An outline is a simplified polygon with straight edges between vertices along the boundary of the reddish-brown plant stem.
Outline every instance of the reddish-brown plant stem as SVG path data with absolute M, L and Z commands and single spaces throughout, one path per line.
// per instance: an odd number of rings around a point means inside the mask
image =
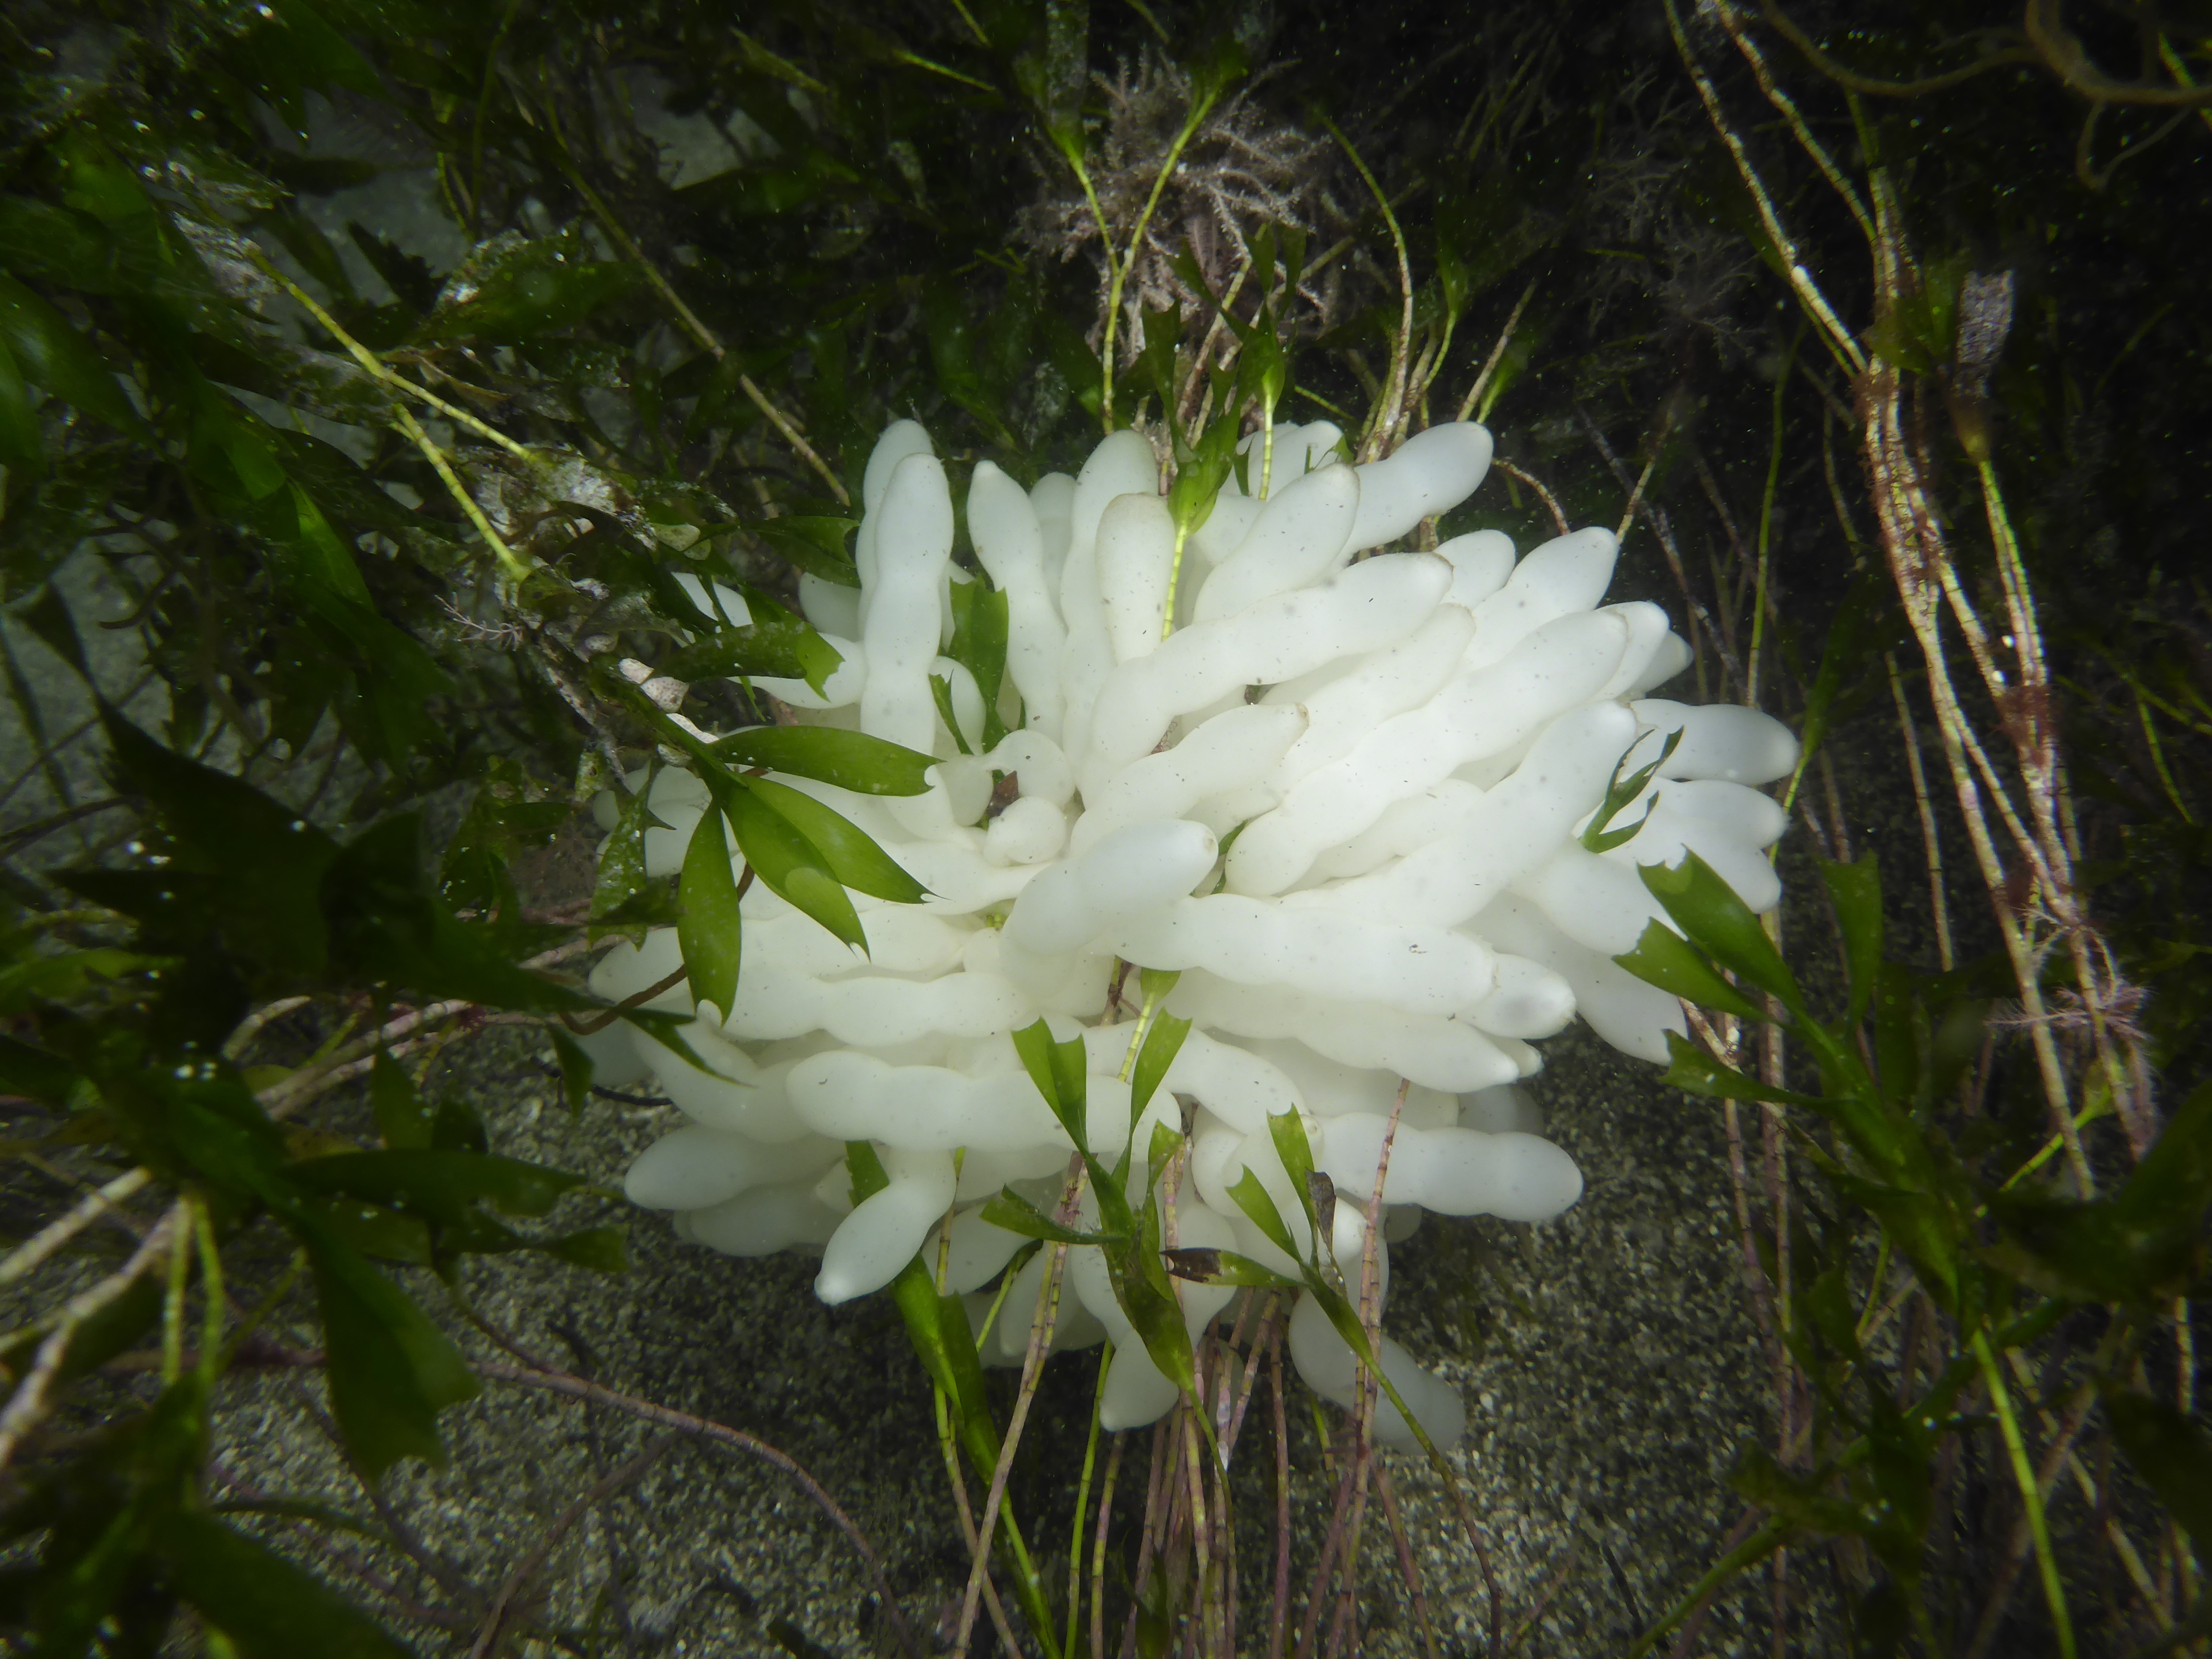
M 1162 1498 L 1170 1481 L 1168 1457 L 1170 1422 L 1164 1419 L 1155 1425 L 1147 1472 L 1146 1502 L 1140 1526 L 1138 1560 L 1131 1577 L 1132 1598 L 1121 1650 L 1124 1656 L 1134 1651 L 1139 1598 L 1145 1590 L 1160 1532 L 1166 1523 L 1162 1512 Z
M 1091 1632 L 1093 1659 L 1104 1659 L 1105 1646 L 1104 1566 L 1113 1496 L 1128 1436 L 1125 1433 L 1115 1434 L 1097 1512 L 1092 1557 L 1091 1590 Z
M 953 1650 L 965 1654 L 979 1609 L 981 1585 L 988 1570 L 989 1549 L 984 1546 L 995 1535 L 1015 1454 L 1036 1394 L 1038 1377 L 1056 1325 L 1067 1245 L 1048 1244 L 1047 1265 L 1040 1283 L 1036 1309 L 1016 1401 L 1002 1443 L 977 1530 L 978 1544 L 963 1595 Z M 1066 1225 L 1080 1180 L 1071 1176 L 1068 1193 L 1060 1206 Z
M 1270 1659 L 1281 1659 L 1286 1631 L 1290 1584 L 1291 1536 L 1289 1448 L 1282 1358 L 1282 1329 L 1272 1322 L 1266 1334 L 1275 1455 L 1276 1547 L 1267 1650 Z
M 683 1437 L 673 1432 L 662 1436 L 599 1480 L 563 1510 L 501 1584 L 470 1651 L 470 1659 L 495 1659 L 502 1645 L 509 1610 L 524 1593 L 549 1556 L 587 1509 L 631 1486 Z
M 1424 1651 L 1431 1659 L 1437 1659 L 1437 1651 L 1431 1613 L 1407 1532 L 1396 1498 L 1387 1462 L 1378 1459 L 1376 1468 L 1377 1487 L 1398 1558 L 1401 1576 L 1407 1586 L 1422 1638 Z

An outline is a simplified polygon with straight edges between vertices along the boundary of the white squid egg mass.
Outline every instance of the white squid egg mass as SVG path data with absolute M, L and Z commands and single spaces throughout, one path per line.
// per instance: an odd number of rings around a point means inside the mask
M 1018 1060 L 1011 1034 L 1043 1018 L 1059 1041 L 1084 1036 L 1094 1151 L 1121 1151 L 1139 969 L 1179 973 L 1164 1007 L 1194 1024 L 1137 1128 L 1134 1193 L 1154 1122 L 1190 1132 L 1171 1206 L 1174 1238 L 1294 1268 L 1230 1197 L 1248 1169 L 1303 1225 L 1267 1119 L 1302 1113 L 1316 1160 L 1344 1195 L 1330 1248 L 1356 1285 L 1388 1121 L 1405 1091 L 1382 1196 L 1397 1238 L 1425 1211 L 1541 1222 L 1576 1202 L 1583 1178 L 1518 1085 L 1541 1066 L 1534 1043 L 1579 1016 L 1619 1050 L 1661 1061 L 1680 1006 L 1613 963 L 1662 913 L 1636 870 L 1696 852 L 1756 910 L 1780 899 L 1768 858 L 1784 818 L 1758 787 L 1790 772 L 1796 742 L 1765 714 L 1652 697 L 1690 659 L 1656 605 L 1604 603 L 1617 547 L 1602 529 L 1565 534 L 1520 556 L 1493 530 L 1422 551 L 1375 552 L 1467 499 L 1488 468 L 1491 434 L 1470 422 L 1432 427 L 1379 463 L 1347 465 L 1333 425 L 1276 428 L 1267 500 L 1230 483 L 1180 553 L 1152 446 L 1134 431 L 1107 437 L 1074 478 L 1051 473 L 1027 491 L 988 460 L 975 465 L 965 507 L 976 564 L 1008 605 L 1002 741 L 981 755 L 984 692 L 951 658 L 955 512 L 945 469 L 921 427 L 902 420 L 884 433 L 866 470 L 854 591 L 802 578 L 806 614 L 844 659 L 822 696 L 798 681 L 757 681 L 808 723 L 857 730 L 937 756 L 927 794 L 890 799 L 790 780 L 861 827 L 930 892 L 915 906 L 854 896 L 870 948 L 853 951 L 757 882 L 745 890 L 737 1005 L 684 1028 L 705 1070 L 622 1025 L 591 1039 L 604 1082 L 653 1078 L 690 1121 L 635 1161 L 625 1187 L 636 1204 L 672 1212 L 679 1237 L 737 1255 L 819 1251 L 818 1294 L 834 1304 L 882 1288 L 924 1248 L 956 1292 L 984 1294 L 1026 1241 L 981 1218 L 982 1203 L 1008 1183 L 1048 1210 L 1061 1193 L 1073 1148 Z M 1054 1347 L 1115 1340 L 1102 1414 L 1109 1429 L 1152 1421 L 1176 1396 L 1129 1328 L 1097 1248 L 1072 1249 Z M 664 768 L 653 781 L 647 872 L 675 873 L 707 797 L 692 775 Z M 1295 1364 L 1319 1394 L 1348 1404 L 1356 1385 L 1352 1352 L 1308 1297 L 1288 1330 Z M 1386 1340 L 1381 1359 L 1402 1399 L 1440 1444 L 1464 1428 L 1457 1394 Z M 681 965 L 672 928 L 613 949 L 591 975 L 600 996 L 634 996 Z M 1681 732 L 1642 795 L 1611 820 L 1637 835 L 1601 854 L 1580 839 L 1613 780 L 1656 758 Z M 1033 1259 L 1008 1293 L 986 1358 L 1018 1362 L 1042 1267 Z M 852 1141 L 873 1143 L 890 1184 L 854 1206 L 844 1158 Z M 1227 1289 L 1179 1286 L 1194 1334 L 1224 1310 Z M 1402 1441 L 1407 1425 L 1386 1398 L 1376 1432 Z M 945 680 L 963 742 L 946 728 L 932 677 Z M 695 1012 L 681 984 L 650 1006 Z

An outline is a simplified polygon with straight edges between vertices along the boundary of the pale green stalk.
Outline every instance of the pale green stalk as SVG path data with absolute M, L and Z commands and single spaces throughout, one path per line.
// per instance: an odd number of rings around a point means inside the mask
M 199 1255 L 204 1305 L 203 1329 L 198 1368 L 206 1386 L 212 1387 L 221 1367 L 226 1302 L 221 1255 L 210 1207 L 204 1198 L 192 1194 L 185 1200 Z
M 340 325 L 329 312 L 258 251 L 248 246 L 255 264 L 261 271 L 285 289 L 355 360 L 377 383 L 419 402 L 504 450 L 534 471 L 543 467 L 543 459 L 525 446 L 475 416 L 400 375 Z
M 1390 202 L 1360 155 L 1334 123 L 1322 117 L 1323 124 L 1345 151 L 1377 203 L 1391 237 L 1397 260 L 1401 291 L 1401 323 L 1393 346 L 1390 370 L 1363 442 L 1360 459 L 1370 461 L 1384 452 L 1403 416 L 1413 323 L 1413 294 L 1407 242 Z
M 530 568 L 505 541 L 453 471 L 447 457 L 405 407 L 394 406 L 393 421 L 429 462 L 456 502 L 495 555 L 505 575 L 511 580 L 519 581 L 531 574 Z
M 191 1229 L 179 1225 L 171 1236 L 164 1307 L 161 1375 L 164 1387 L 175 1383 L 183 1373 L 185 1315 L 192 1249 Z
M 1170 567 L 1170 574 L 1165 595 L 1161 636 L 1164 640 L 1174 631 L 1174 617 L 1179 587 L 1182 564 L 1189 532 L 1187 525 L 1178 518 L 1176 526 L 1176 536 Z
M 1522 318 L 1536 291 L 1538 283 L 1532 281 L 1524 289 L 1501 330 L 1491 352 L 1458 410 L 1455 419 L 1463 422 L 1470 418 L 1485 421 L 1499 392 L 1492 386 L 1496 372 L 1513 338 Z
M 1113 1350 L 1111 1341 L 1103 1344 L 1097 1378 L 1094 1391 L 1084 1459 L 1074 1508 L 1070 1553 L 1068 1603 L 1066 1637 L 1061 1650 L 1064 1656 L 1073 1656 L 1079 1632 L 1082 1595 L 1082 1547 L 1090 1490 L 1100 1434 L 1103 1387 Z
M 1218 90 L 1208 88 L 1194 105 L 1163 161 L 1144 208 L 1131 234 L 1127 255 L 1118 263 L 1114 260 L 1110 240 L 1107 244 L 1110 276 L 1101 354 L 1103 380 L 1101 421 L 1106 432 L 1113 432 L 1114 354 L 1121 305 L 1127 275 L 1141 249 L 1143 238 L 1169 178 L 1173 174 L 1182 152 L 1218 97 Z M 1088 178 L 1083 180 L 1087 198 L 1091 193 Z M 1098 211 L 1095 196 L 1091 199 L 1094 214 Z M 1103 214 L 1098 216 L 1103 234 Z
M 2062 1659 L 2075 1659 L 2076 1644 L 2037 1478 L 2026 1447 L 2001 1370 L 1984 1330 L 1975 1331 L 1971 1344 L 1990 1392 L 2030 1528 L 2046 1600 L 2056 1630 Z
M 1753 626 L 1744 702 L 1752 706 L 1758 706 L 1762 645 L 1768 606 L 1767 597 L 1771 562 L 1772 514 L 1783 454 L 1784 400 L 1796 350 L 1796 342 L 1793 339 L 1778 374 L 1774 391 L 1770 462 L 1763 495 L 1757 547 Z M 1793 777 L 1791 793 L 1794 797 L 1796 779 Z

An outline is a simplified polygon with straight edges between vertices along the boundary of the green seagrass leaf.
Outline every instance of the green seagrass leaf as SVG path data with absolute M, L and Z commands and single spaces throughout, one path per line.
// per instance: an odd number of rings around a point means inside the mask
M 155 1544 L 174 1590 L 227 1637 L 242 1659 L 297 1659 L 306 1645 L 321 1659 L 408 1659 L 411 1650 L 386 1633 L 368 1617 L 303 1568 L 203 1511 L 180 1509 L 169 1516 L 155 1534 Z
M 632 945 L 641 943 L 648 920 L 665 920 L 659 915 L 625 922 L 624 908 L 657 886 L 646 876 L 643 838 L 647 828 L 668 828 L 650 811 L 651 776 L 650 772 L 635 793 L 624 798 L 617 791 L 620 805 L 616 825 L 600 855 L 592 905 L 592 938 L 618 933 L 630 939 Z
M 848 1141 L 846 1160 L 850 1184 L 850 1201 L 856 1207 L 868 1198 L 889 1187 L 889 1176 L 872 1141 Z
M 618 1224 L 608 1224 L 568 1232 L 551 1239 L 532 1243 L 529 1248 L 577 1267 L 611 1275 L 626 1273 L 629 1266 L 623 1231 Z
M 325 877 L 342 850 L 331 838 L 284 805 L 241 780 L 169 750 L 108 707 L 101 715 L 119 784 L 144 800 L 171 840 L 173 870 L 203 878 L 199 884 L 152 881 L 147 896 L 155 905 L 173 902 L 159 896 L 164 890 L 179 896 L 174 902 L 204 904 L 206 920 L 237 952 L 280 973 L 316 976 L 328 965 L 331 941 L 319 894 Z
M 1248 1167 L 1229 1189 L 1231 1195 L 1244 1215 L 1286 1255 L 1296 1260 L 1299 1253 L 1274 1200 L 1255 1172 Z
M 681 913 L 678 924 L 679 947 L 694 1002 L 711 1002 L 725 1021 L 733 1012 L 741 962 L 743 927 L 738 891 L 721 811 L 710 804 L 699 819 L 688 844 L 678 890 Z
M 1849 1025 L 1856 1027 L 1865 1015 L 1874 995 L 1881 967 L 1883 929 L 1882 897 L 1879 868 L 1871 851 L 1850 864 L 1820 861 L 1820 873 L 1835 908 L 1844 939 L 1850 1002 Z
M 1674 932 L 1655 921 L 1648 922 L 1636 949 L 1613 960 L 1639 979 L 1704 1007 L 1746 1019 L 1765 1021 L 1765 1011 L 1723 977 L 1705 954 Z
M 735 627 L 723 627 L 670 583 L 672 590 L 655 592 L 665 612 L 699 635 L 693 641 L 662 660 L 659 672 L 687 681 L 757 675 L 803 679 L 819 695 L 843 660 L 838 651 L 806 622 L 754 587 L 742 590 L 752 621 Z
M 1071 1244 L 1096 1244 L 1109 1242 L 1109 1236 L 1084 1232 L 1060 1225 L 1029 1200 L 1007 1187 L 988 1200 L 981 1212 L 981 1218 L 988 1224 L 1029 1238 Z
M 599 1006 L 593 998 L 517 965 L 497 929 L 457 918 L 435 893 L 419 813 L 397 813 L 360 833 L 331 863 L 320 884 L 319 902 L 329 921 L 332 963 L 348 980 L 404 987 L 441 998 L 459 998 L 491 1006 L 539 1013 L 587 1013 Z
M 1147 1205 L 1144 1237 L 1131 1240 L 1118 1251 L 1108 1251 L 1113 1285 L 1119 1304 L 1156 1367 L 1188 1398 L 1195 1395 L 1194 1354 L 1180 1304 L 1165 1286 L 1166 1277 L 1158 1247 L 1156 1205 Z
M 1147 1148 L 1146 1168 L 1154 1172 L 1164 1170 L 1184 1145 L 1184 1137 L 1177 1131 L 1163 1123 L 1155 1123 Z
M 0 1091 L 58 1104 L 66 1100 L 80 1074 L 74 1065 L 61 1057 L 4 1033 L 0 1033 Z
M 1869 1530 L 1869 1519 L 1855 1506 L 1826 1491 L 1826 1480 L 1811 1479 L 1781 1466 L 1763 1447 L 1747 1446 L 1728 1478 L 1729 1486 L 1783 1521 L 1805 1530 L 1832 1536 L 1860 1535 Z
M 1299 1289 L 1303 1281 L 1286 1277 L 1249 1257 L 1230 1251 L 1205 1248 L 1186 1248 L 1163 1252 L 1168 1272 L 1176 1277 L 1203 1284 L 1279 1289 Z
M 975 1343 L 961 1297 L 939 1295 L 923 1252 L 909 1261 L 893 1281 L 892 1291 L 909 1339 L 933 1384 L 945 1396 L 963 1448 L 974 1468 L 987 1480 L 995 1469 L 1001 1442 L 992 1414 Z M 854 1144 L 866 1152 L 864 1160 L 848 1156 L 855 1171 L 855 1199 L 861 1197 L 859 1171 L 864 1163 L 873 1165 L 880 1190 L 882 1170 L 868 1143 Z
M 343 1153 L 306 1160 L 289 1165 L 289 1178 L 307 1191 L 349 1195 L 444 1221 L 453 1220 L 481 1200 L 514 1215 L 538 1216 L 548 1212 L 565 1194 L 586 1184 L 581 1176 L 490 1153 L 462 1150 L 407 1149 Z
M 1180 1051 L 1192 1027 L 1192 1022 L 1162 1012 L 1156 1014 L 1140 1050 L 1132 1076 L 1131 1121 L 1133 1127 L 1142 1115 Z
M 374 1058 L 370 1080 L 371 1107 L 387 1149 L 427 1149 L 432 1143 L 432 1115 L 406 1071 L 389 1053 L 380 1051 Z
M 979 574 L 972 581 L 951 584 L 951 600 L 954 620 L 953 636 L 946 654 L 968 668 L 975 678 L 983 702 L 984 722 L 979 749 L 988 754 L 1007 733 L 998 708 L 1005 676 L 1010 625 L 1008 597 L 991 586 L 988 577 Z
M 963 756 L 972 756 L 975 750 L 959 725 L 952 697 L 951 682 L 945 676 L 932 674 L 928 678 L 933 702 L 939 719 L 951 736 L 959 753 Z
M 861 732 L 819 726 L 763 726 L 746 728 L 716 741 L 713 752 L 733 767 L 752 767 L 811 779 L 862 793 L 891 796 L 910 796 L 925 793 L 929 787 L 925 775 L 934 757 Z
M 2149 1486 L 2187 1533 L 2200 1554 L 2212 1551 L 2212 1437 L 2201 1425 L 2161 1401 L 2135 1392 L 2114 1390 L 2106 1394 L 2103 1402 L 2117 1442 L 2138 1475 Z
M 150 435 L 99 350 L 52 305 L 20 283 L 0 275 L 0 346 L 9 349 L 23 379 L 116 428 L 143 438 Z
M 417 332 L 423 343 L 469 338 L 514 345 L 544 332 L 573 325 L 629 291 L 638 279 L 635 268 L 621 261 L 587 261 L 573 257 L 580 245 L 563 236 L 524 244 L 500 253 L 481 283 L 466 298 L 441 308 Z
M 866 950 L 866 937 L 849 896 L 828 866 L 823 849 L 794 822 L 784 798 L 798 793 L 757 780 L 743 780 L 738 788 L 718 791 L 743 853 L 757 875 L 775 892 L 848 944 Z
M 434 1266 L 435 1256 L 430 1225 L 420 1217 L 354 1199 L 335 1197 L 315 1206 L 322 1223 L 343 1243 L 368 1257 L 420 1267 Z
M 1687 938 L 1726 968 L 1779 999 L 1792 1013 L 1802 1017 L 1805 1008 L 1797 982 L 1758 919 L 1729 884 L 1693 852 L 1689 852 L 1678 867 L 1651 865 L 1638 867 L 1643 881 Z
M 12 194 L 0 197 L 0 265 L 32 280 L 89 293 L 112 293 L 121 279 L 116 238 L 95 216 L 85 212 Z
M 1310 1146 L 1301 1115 L 1294 1110 L 1271 1116 L 1267 1121 L 1271 1138 L 1308 1220 L 1318 1235 L 1326 1236 L 1317 1221 L 1316 1205 L 1313 1196 L 1315 1169 Z
M 445 1453 L 435 1424 L 438 1411 L 475 1395 L 479 1385 L 459 1352 L 406 1294 L 302 1206 L 287 1218 L 306 1243 L 318 1289 L 326 1351 L 331 1401 L 347 1449 L 358 1468 L 372 1480 L 409 1455 L 442 1467 Z
M 858 589 L 861 583 L 847 542 L 858 520 L 841 516 L 795 514 L 749 523 L 746 527 L 799 569 L 844 587 Z
M 740 787 L 795 829 L 815 851 L 819 865 L 836 884 L 894 902 L 917 902 L 927 891 L 861 830 L 837 811 L 797 789 L 764 779 L 740 779 Z
M 2141 1159 L 2115 1201 L 2123 1220 L 2132 1229 L 2165 1237 L 2185 1237 L 2197 1227 L 2212 1204 L 2212 1081 L 2197 1086 L 2173 1111 L 2156 1140 Z
M 1660 1081 L 1686 1092 L 1717 1098 L 1772 1102 L 1820 1108 L 1826 1104 L 1819 1097 L 1772 1086 L 1724 1066 L 1701 1048 L 1673 1031 L 1667 1033 L 1670 1065 Z
M 595 1065 L 589 1052 L 557 1023 L 550 1024 L 545 1028 L 554 1048 L 561 1074 L 564 1097 L 572 1116 L 580 1114 L 588 1101 L 593 1081 Z
M 1065 1043 L 1055 1043 L 1044 1020 L 1041 1018 L 1012 1034 L 1014 1045 L 1028 1074 L 1078 1150 L 1087 1150 L 1087 1070 L 1082 1038 L 1079 1036 Z

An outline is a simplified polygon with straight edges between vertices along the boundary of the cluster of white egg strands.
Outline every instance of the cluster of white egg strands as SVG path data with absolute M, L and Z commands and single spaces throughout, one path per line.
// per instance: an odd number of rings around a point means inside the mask
M 1356 558 L 1463 501 L 1487 468 L 1489 434 L 1468 423 L 1431 428 L 1380 463 L 1344 465 L 1333 426 L 1279 427 L 1269 499 L 1228 488 L 1181 555 L 1150 446 L 1133 432 L 1108 437 L 1075 477 L 1049 474 L 1026 493 L 988 461 L 975 468 L 966 514 L 977 561 L 1009 605 L 1005 738 L 986 756 L 964 756 L 937 713 L 933 675 L 969 738 L 982 731 L 983 690 L 950 657 L 954 513 L 945 475 L 919 426 L 889 429 L 866 469 L 856 592 L 805 578 L 801 601 L 844 659 L 820 696 L 797 681 L 764 683 L 809 722 L 855 728 L 939 757 L 927 795 L 887 800 L 793 780 L 870 832 L 932 895 L 910 908 L 854 895 L 870 942 L 864 958 L 757 884 L 749 890 L 737 1006 L 690 1029 L 706 1072 L 620 1027 L 599 1041 L 613 1076 L 653 1074 L 690 1120 L 632 1166 L 626 1188 L 638 1203 L 675 1212 L 682 1237 L 740 1255 L 820 1247 L 819 1294 L 835 1303 L 884 1285 L 950 1215 L 949 1287 L 977 1292 L 1022 1243 L 976 1212 L 1003 1183 L 1049 1201 L 1072 1148 L 1018 1060 L 1010 1034 L 1042 1016 L 1060 1040 L 1084 1032 L 1097 1151 L 1118 1151 L 1127 1121 L 1128 1026 L 1104 1024 L 1115 962 L 1181 972 L 1167 1008 L 1195 1024 L 1136 1133 L 1194 1110 L 1192 1169 L 1175 1209 L 1178 1238 L 1291 1267 L 1228 1196 L 1248 1167 L 1298 1212 L 1266 1125 L 1273 1113 L 1304 1112 L 1319 1164 L 1348 1195 L 1371 1192 L 1382 1129 L 1401 1078 L 1409 1083 L 1384 1196 L 1403 1229 L 1423 1210 L 1547 1219 L 1578 1197 L 1581 1176 L 1510 1086 L 1540 1064 L 1531 1043 L 1579 1013 L 1618 1048 L 1657 1060 L 1680 1006 L 1612 963 L 1660 913 L 1634 868 L 1697 851 L 1757 910 L 1779 898 L 1765 848 L 1782 827 L 1775 804 L 1749 787 L 1787 774 L 1795 755 L 1787 731 L 1750 709 L 1687 707 L 1644 695 L 1688 660 L 1656 605 L 1603 605 L 1616 546 L 1598 529 L 1559 537 L 1517 561 L 1505 536 L 1482 531 L 1423 551 Z M 1058 1346 L 1116 1338 L 1103 1420 L 1123 1427 L 1164 1412 L 1175 1394 L 1129 1332 L 1095 1251 L 1075 1250 Z M 647 870 L 673 872 L 706 799 L 696 778 L 669 769 L 653 782 Z M 1653 757 L 1670 732 L 1682 738 L 1619 822 L 1643 826 L 1625 847 L 1593 854 L 1577 838 L 1619 767 Z M 602 995 L 635 994 L 680 965 L 673 929 L 614 950 L 592 975 Z M 1310 1305 L 1293 1317 L 1292 1356 L 1317 1390 L 1347 1399 L 1352 1358 Z M 1456 1397 L 1391 1346 L 1385 1364 L 1422 1420 L 1446 1440 L 1460 1421 Z M 847 1140 L 876 1143 L 890 1185 L 854 1207 L 842 1158 Z M 1364 1218 L 1347 1202 L 1331 1246 L 1356 1269 Z M 1227 1291 L 1183 1287 L 1194 1331 L 1219 1310 Z M 1003 1328 L 1005 1356 L 1028 1340 L 1018 1317 Z M 994 773 L 1018 793 L 992 811 Z M 1036 1286 L 1016 1284 L 1006 1305 L 1026 1310 Z M 689 1011 L 680 987 L 657 1005 Z

